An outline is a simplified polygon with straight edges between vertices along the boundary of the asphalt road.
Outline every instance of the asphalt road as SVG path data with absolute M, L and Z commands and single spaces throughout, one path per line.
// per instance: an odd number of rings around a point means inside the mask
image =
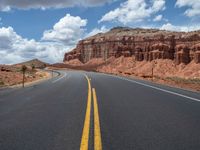
M 103 74 L 88 72 L 60 71 L 61 75 L 52 79 L 29 87 L 13 89 L 6 89 L 0 90 L 0 150 L 88 150 L 146 150 L 200 150 L 200 93 L 193 92 L 152 83 L 145 81 L 131 79 Z

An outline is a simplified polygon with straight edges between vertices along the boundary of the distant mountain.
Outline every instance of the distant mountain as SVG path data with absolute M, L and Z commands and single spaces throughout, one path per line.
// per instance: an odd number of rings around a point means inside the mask
M 38 59 L 35 59 L 28 61 L 17 64 L 15 65 L 17 66 L 22 65 L 31 66 L 29 67 L 35 66 L 35 68 L 44 68 L 48 66 L 49 64 Z

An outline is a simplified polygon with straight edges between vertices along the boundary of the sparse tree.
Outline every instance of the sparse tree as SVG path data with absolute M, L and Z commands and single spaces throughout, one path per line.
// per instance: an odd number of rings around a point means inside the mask
M 157 63 L 156 59 L 155 61 L 154 59 L 152 62 L 152 82 L 154 78 L 154 69 Z
M 33 64 L 31 66 L 33 72 L 35 69 L 35 65 Z
M 23 65 L 21 69 L 21 70 L 23 74 L 23 82 L 22 80 L 23 87 L 24 89 L 25 78 L 25 74 L 27 70 L 27 69 L 26 65 Z

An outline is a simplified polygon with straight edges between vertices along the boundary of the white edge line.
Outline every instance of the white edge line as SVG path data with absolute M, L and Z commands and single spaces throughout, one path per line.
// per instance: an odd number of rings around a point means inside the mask
M 65 73 L 62 77 L 57 79 L 51 82 L 54 83 L 55 83 L 60 80 L 64 78 L 64 76 L 65 78 L 67 74 Z
M 168 93 L 182 97 L 186 98 L 191 100 L 200 102 L 200 99 L 195 98 L 188 96 L 178 93 L 163 89 L 157 87 L 142 83 L 132 80 L 121 77 L 116 76 L 108 75 L 109 76 L 121 79 L 122 80 L 124 80 L 134 83 L 148 87 L 150 87 L 150 88 L 158 90 L 164 92 Z

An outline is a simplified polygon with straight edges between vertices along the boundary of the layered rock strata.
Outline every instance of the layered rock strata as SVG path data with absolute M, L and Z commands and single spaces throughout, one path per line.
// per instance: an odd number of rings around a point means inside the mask
M 182 63 L 187 64 L 193 61 L 200 64 L 200 31 L 190 32 L 187 33 L 183 32 L 173 32 L 161 30 L 153 29 L 138 29 L 140 28 L 135 29 L 119 27 L 118 28 L 114 28 L 109 31 L 110 32 L 98 34 L 80 41 L 75 49 L 70 52 L 65 54 L 63 62 L 69 61 L 74 59 L 78 59 L 82 62 L 85 63 L 94 58 L 102 58 L 105 60 L 113 56 L 117 58 L 121 56 L 128 57 L 134 57 L 138 61 L 150 61 L 158 59 L 169 59 L 174 60 L 176 64 Z

